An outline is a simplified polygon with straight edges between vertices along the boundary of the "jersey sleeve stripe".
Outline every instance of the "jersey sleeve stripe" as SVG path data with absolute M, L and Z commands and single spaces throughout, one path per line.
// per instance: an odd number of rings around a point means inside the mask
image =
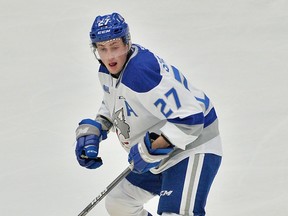
M 200 113 L 188 116 L 189 117 L 182 118 L 178 117 L 173 119 L 167 119 L 168 122 L 176 124 L 180 124 L 193 125 L 204 124 L 204 128 L 207 127 L 214 122 L 217 118 L 217 116 L 214 108 L 213 107 L 207 115 L 204 118 L 203 113 Z
M 177 117 L 177 118 L 172 119 L 168 119 L 167 118 L 168 122 L 178 124 L 194 125 L 203 124 L 204 122 L 204 117 L 203 113 L 196 113 L 198 114 L 191 115 L 184 118 Z
M 214 108 L 212 108 L 209 113 L 205 116 L 204 127 L 204 128 L 207 127 L 214 122 L 217 118 L 217 116 Z

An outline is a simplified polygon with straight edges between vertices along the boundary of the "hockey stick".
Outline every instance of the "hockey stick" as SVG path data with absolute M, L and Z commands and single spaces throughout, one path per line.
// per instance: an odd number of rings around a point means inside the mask
M 122 180 L 130 173 L 133 168 L 133 165 L 130 165 L 111 183 L 93 200 L 92 201 L 89 205 L 85 206 L 87 207 L 77 216 L 84 216 L 94 208 L 109 192 Z

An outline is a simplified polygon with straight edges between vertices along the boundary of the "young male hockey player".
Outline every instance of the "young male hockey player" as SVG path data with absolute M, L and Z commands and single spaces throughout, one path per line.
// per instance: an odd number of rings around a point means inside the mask
M 80 165 L 90 169 L 95 169 L 102 165 L 102 159 L 98 157 L 99 143 L 107 137 L 107 133 L 112 129 L 116 132 L 121 144 L 128 154 L 128 161 L 133 164 L 133 171 L 106 196 L 106 209 L 111 216 L 152 216 L 142 205 L 156 195 L 160 196 L 158 206 L 158 214 L 164 216 L 190 215 L 205 216 L 205 207 L 209 190 L 220 165 L 222 152 L 216 113 L 210 99 L 200 90 L 194 87 L 179 70 L 148 50 L 136 44 L 132 45 L 128 25 L 117 12 L 102 16 L 97 16 L 92 26 L 90 37 L 96 58 L 100 61 L 99 77 L 104 93 L 103 101 L 95 120 L 85 119 L 80 122 L 76 132 L 77 143 L 75 152 Z

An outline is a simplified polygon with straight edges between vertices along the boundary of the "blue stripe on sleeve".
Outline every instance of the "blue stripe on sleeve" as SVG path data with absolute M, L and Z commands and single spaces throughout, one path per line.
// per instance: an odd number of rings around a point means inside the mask
M 171 123 L 180 124 L 193 125 L 204 124 L 204 128 L 208 126 L 214 122 L 217 118 L 217 116 L 214 108 L 212 108 L 208 114 L 204 117 L 203 113 L 200 113 L 188 116 L 184 118 L 179 118 L 179 117 L 172 119 L 166 119 Z
M 197 114 L 191 115 L 184 118 L 179 118 L 179 117 L 172 119 L 167 119 L 168 121 L 169 122 L 177 124 L 195 125 L 199 124 L 203 124 L 204 122 L 204 117 L 203 113 L 199 113 Z
M 209 113 L 205 116 L 205 119 L 204 128 L 208 126 L 214 122 L 217 118 L 217 116 L 214 108 L 212 108 Z

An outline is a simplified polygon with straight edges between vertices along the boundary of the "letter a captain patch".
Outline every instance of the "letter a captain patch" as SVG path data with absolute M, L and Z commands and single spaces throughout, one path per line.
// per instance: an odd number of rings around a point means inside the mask
M 131 116 L 131 113 L 133 113 L 137 118 L 138 116 L 132 108 L 125 99 L 125 103 L 127 112 L 127 116 Z

